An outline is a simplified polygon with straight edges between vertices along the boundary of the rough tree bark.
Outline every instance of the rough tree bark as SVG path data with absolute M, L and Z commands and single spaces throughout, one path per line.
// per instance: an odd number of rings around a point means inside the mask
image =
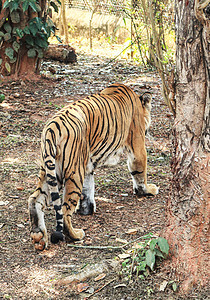
M 200 2 L 197 0 L 175 0 L 176 18 L 176 56 L 177 54 L 176 67 L 177 74 L 176 83 L 176 116 L 174 128 L 174 153 L 172 165 L 173 176 L 171 197 L 168 201 L 166 215 L 167 223 L 164 234 L 170 244 L 172 259 L 172 264 L 180 284 L 180 291 L 185 294 L 191 291 L 193 287 L 206 286 L 209 276 L 209 250 L 208 246 L 209 216 L 210 209 L 209 200 L 209 193 L 210 189 L 209 184 L 209 152 L 210 148 L 209 137 L 209 121 L 210 101 L 209 96 L 210 80 L 209 76 L 210 72 L 209 41 L 210 43 L 210 25 L 209 21 L 210 13 L 210 4 L 209 0 Z
M 36 56 L 32 58 L 27 55 L 28 50 L 24 42 L 19 49 L 18 53 L 16 53 L 17 59 L 15 63 L 10 63 L 9 57 L 5 53 L 5 49 L 9 47 L 12 48 L 14 40 L 8 42 L 6 41 L 1 41 L 0 46 L 0 58 L 4 61 L 0 66 L 0 73 L 5 76 L 6 75 L 25 75 L 29 76 L 39 72 L 40 64 L 40 59 L 37 52 Z M 28 24 L 30 20 L 36 17 L 41 17 L 44 13 L 46 6 L 46 0 L 38 0 L 41 9 L 38 13 L 29 8 L 27 11 L 24 12 L 18 8 L 18 12 L 20 16 L 20 22 L 18 23 L 12 21 L 8 8 L 3 10 L 3 6 L 6 0 L 2 0 L 2 9 L 0 12 L 0 31 L 4 31 L 3 25 L 6 21 L 12 28 L 12 32 L 16 28 L 24 29 Z M 10 71 L 4 66 L 7 62 L 10 66 Z

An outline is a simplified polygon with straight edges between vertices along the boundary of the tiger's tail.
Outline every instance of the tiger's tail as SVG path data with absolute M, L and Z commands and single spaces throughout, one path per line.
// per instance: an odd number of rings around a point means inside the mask
M 57 243 L 61 240 L 62 241 L 64 240 L 63 229 L 63 219 L 62 202 L 59 194 L 59 190 L 57 177 L 56 170 L 56 159 L 59 155 L 59 149 L 56 145 L 56 138 L 55 131 L 54 131 L 50 128 L 48 128 L 45 133 L 43 137 L 42 144 L 42 158 L 45 166 L 46 176 L 46 182 L 48 187 L 51 200 L 54 207 L 55 212 L 56 216 L 56 231 L 53 231 L 51 235 L 51 242 L 53 243 Z

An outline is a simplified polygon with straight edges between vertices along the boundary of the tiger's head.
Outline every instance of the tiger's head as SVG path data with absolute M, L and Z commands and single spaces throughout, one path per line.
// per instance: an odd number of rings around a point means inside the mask
M 145 127 L 145 132 L 147 132 L 150 126 L 151 122 L 151 103 L 152 97 L 150 92 L 146 92 L 139 97 L 141 101 L 142 106 L 144 111 Z

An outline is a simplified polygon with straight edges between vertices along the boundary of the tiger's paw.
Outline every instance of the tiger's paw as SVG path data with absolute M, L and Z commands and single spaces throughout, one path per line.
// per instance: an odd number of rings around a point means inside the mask
M 48 245 L 47 240 L 47 236 L 45 235 L 44 234 L 38 227 L 37 229 L 32 232 L 31 231 L 31 236 L 32 242 L 34 245 L 35 250 L 39 250 L 42 251 L 46 248 L 47 248 Z
M 60 241 L 64 241 L 65 238 L 64 237 L 63 233 L 59 231 L 53 231 L 51 235 L 51 242 L 54 244 L 56 244 Z
M 159 188 L 154 184 L 147 184 L 146 186 L 144 185 L 138 187 L 138 190 L 136 187 L 134 190 L 134 194 L 138 196 L 138 197 L 151 196 L 157 195 L 159 191 Z
M 157 195 L 159 191 L 159 187 L 158 187 L 154 184 L 147 184 L 147 194 L 149 195 L 153 195 L 151 196 Z
M 74 233 L 75 235 L 73 239 L 76 240 L 81 240 L 85 237 L 85 233 L 83 229 L 74 229 Z
M 65 236 L 71 240 L 77 241 L 81 240 L 85 237 L 85 233 L 84 230 L 80 229 L 72 229 L 74 230 L 70 232 L 66 226 L 65 225 L 64 230 Z

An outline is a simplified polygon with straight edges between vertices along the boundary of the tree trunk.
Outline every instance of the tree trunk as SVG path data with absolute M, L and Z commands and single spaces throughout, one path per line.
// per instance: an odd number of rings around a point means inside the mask
M 66 14 L 65 5 L 65 1 L 63 0 L 61 0 L 61 9 L 62 21 L 64 33 L 65 40 L 65 44 L 68 44 L 69 43 L 68 36 L 68 27 L 66 19 Z
M 46 4 L 46 0 L 40 0 L 39 3 L 41 10 L 40 12 L 35 12 L 30 8 L 24 12 L 19 8 L 14 12 L 17 12 L 19 16 L 19 21 L 13 19 L 10 12 L 8 8 L 3 10 L 3 6 L 6 0 L 2 0 L 2 9 L 0 12 L 0 31 L 1 35 L 0 44 L 0 72 L 3 76 L 12 75 L 25 75 L 29 76 L 39 72 L 40 60 L 38 52 L 30 58 L 28 54 L 29 49 L 26 45 L 24 38 L 21 38 L 14 34 L 14 30 L 17 28 L 21 30 L 28 26 L 30 20 L 37 17 L 41 17 L 45 9 Z M 9 56 L 5 53 L 6 49 L 10 49 L 10 54 Z M 1 36 L 6 34 L 11 36 L 7 39 Z M 14 47 L 14 42 L 20 45 L 18 49 Z M 5 24 L 11 29 L 5 28 Z
M 175 0 L 176 18 L 176 45 L 177 49 L 176 53 L 177 57 L 176 64 L 177 75 L 176 88 L 176 117 L 174 129 L 174 154 L 172 164 L 173 177 L 172 182 L 172 192 L 167 204 L 166 218 L 167 223 L 164 234 L 169 243 L 171 251 L 173 268 L 176 270 L 176 276 L 180 283 L 180 292 L 187 294 L 194 286 L 206 286 L 210 274 L 208 244 L 209 214 L 210 210 L 209 203 L 209 155 L 210 146 L 209 141 L 209 112 L 210 108 L 209 91 L 209 70 L 210 65 L 209 58 L 209 1 L 203 1 L 202 8 L 199 4 L 199 0 L 191 0 L 185 1 Z

